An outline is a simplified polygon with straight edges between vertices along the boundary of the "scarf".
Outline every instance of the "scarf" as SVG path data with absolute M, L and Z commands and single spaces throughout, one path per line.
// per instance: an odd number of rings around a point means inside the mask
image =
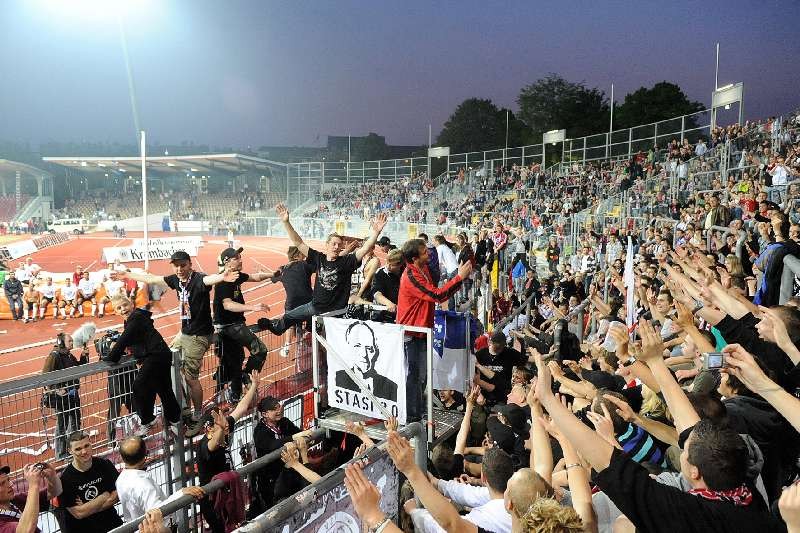
M 748 506 L 752 501 L 752 492 L 746 485 L 742 485 L 734 489 L 723 491 L 716 491 L 708 489 L 691 489 L 689 493 L 709 500 L 718 501 L 722 501 L 732 503 L 737 506 Z

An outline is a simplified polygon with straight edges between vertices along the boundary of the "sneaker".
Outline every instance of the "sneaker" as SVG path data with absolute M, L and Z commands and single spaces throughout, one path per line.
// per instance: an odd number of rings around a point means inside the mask
M 197 419 L 191 418 L 185 425 L 185 436 L 189 437 L 193 437 L 200 433 L 203 429 L 204 425 L 202 418 Z
M 288 357 L 289 353 L 289 344 L 288 342 L 283 345 L 283 346 L 279 352 L 281 357 L 284 358 Z
M 143 424 L 138 426 L 138 428 L 134 431 L 134 435 L 143 438 L 147 437 L 150 431 L 154 428 L 156 424 L 156 419 L 147 424 Z

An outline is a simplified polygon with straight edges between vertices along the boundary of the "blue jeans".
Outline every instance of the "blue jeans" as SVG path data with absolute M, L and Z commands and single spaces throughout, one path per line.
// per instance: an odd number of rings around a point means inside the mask
M 309 319 L 314 315 L 319 314 L 311 301 L 292 309 L 286 312 L 280 319 L 272 321 L 269 329 L 273 334 L 280 335 L 293 326 L 297 324 L 301 324 Z
M 421 419 L 423 412 L 425 412 L 425 390 L 427 363 L 427 337 L 412 337 L 409 341 L 405 342 L 404 347 L 407 366 L 406 393 L 407 422 L 412 422 Z

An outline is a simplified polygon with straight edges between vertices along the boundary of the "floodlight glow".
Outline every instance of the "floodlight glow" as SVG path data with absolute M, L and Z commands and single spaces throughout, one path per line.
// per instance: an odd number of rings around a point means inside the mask
M 42 9 L 50 11 L 62 18 L 72 18 L 84 21 L 112 22 L 121 17 L 126 18 L 137 13 L 146 13 L 154 3 L 150 0 L 36 0 Z

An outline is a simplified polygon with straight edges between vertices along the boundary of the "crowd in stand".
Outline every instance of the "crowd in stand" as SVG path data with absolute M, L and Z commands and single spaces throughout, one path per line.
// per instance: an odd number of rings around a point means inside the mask
M 162 277 L 121 271 L 111 278 L 163 285 L 178 292 L 181 310 L 182 373 L 189 389 L 190 407 L 182 414 L 166 380 L 172 355 L 146 309 L 136 308 L 121 290 L 110 300 L 116 312 L 126 317 L 124 332 L 104 358 L 117 363 L 129 347 L 139 368 L 130 393 L 141 425 L 119 445 L 124 470 L 92 454 L 90 437 L 74 425 L 64 444 L 73 461 L 59 475 L 48 465 L 25 467 L 28 495 L 0 490 L 0 523 L 33 530 L 36 514 L 48 504 L 40 495 L 53 497 L 63 531 L 107 531 L 122 522 L 114 507 L 119 502 L 125 523 L 144 515 L 141 531 L 161 531 L 175 523 L 156 508 L 181 495 L 198 499 L 206 525 L 216 533 L 268 508 L 373 445 L 362 424 L 348 423 L 346 439 L 338 435 L 316 444 L 284 415 L 282 403 L 272 396 L 258 397 L 266 347 L 244 324 L 244 312 L 267 310 L 262 304 L 245 304 L 241 284 L 268 280 L 285 285 L 286 315 L 259 321 L 259 328 L 279 335 L 290 329 L 299 336 L 310 316 L 367 302 L 380 306 L 368 318 L 431 328 L 434 307 L 469 309 L 488 280 L 497 277 L 488 330 L 475 341 L 475 372 L 467 391 L 436 390 L 443 407 L 464 414 L 457 433 L 431 450 L 427 476 L 415 461 L 413 451 L 392 420 L 387 422 L 389 456 L 407 484 L 399 516 L 393 521 L 380 510 L 381 494 L 355 462 L 345 468 L 345 484 L 357 513 L 369 531 L 477 532 L 800 531 L 800 381 L 800 299 L 780 297 L 783 258 L 800 254 L 800 217 L 795 200 L 800 189 L 790 182 L 800 177 L 800 137 L 790 126 L 771 123 L 718 129 L 694 145 L 678 142 L 625 161 L 571 167 L 562 183 L 532 167 L 499 168 L 489 177 L 466 171 L 448 185 L 473 188 L 477 178 L 491 194 L 480 189 L 455 211 L 473 231 L 459 234 L 453 244 L 440 235 L 409 240 L 397 249 L 381 233 L 391 211 L 400 212 L 428 182 L 401 192 L 388 185 L 373 196 L 365 189 L 354 189 L 350 198 L 374 224 L 363 242 L 330 234 L 322 251 L 310 248 L 290 222 L 288 209 L 279 205 L 277 213 L 291 241 L 287 264 L 276 272 L 241 273 L 241 249 L 228 248 L 219 256 L 221 274 L 194 273 L 188 256 L 173 255 L 174 275 Z M 167 497 L 147 471 L 147 439 L 155 426 L 154 397 L 162 399 L 164 427 L 175 427 L 183 415 L 197 456 L 198 485 Z M 675 199 L 666 219 L 595 219 L 581 229 L 575 249 L 567 251 L 563 234 L 538 229 L 585 208 L 599 205 L 610 188 L 628 191 L 627 205 L 649 205 Z M 281 449 L 281 460 L 262 467 L 252 481 L 249 500 L 230 463 L 230 434 L 255 406 L 257 422 L 251 436 L 257 458 Z M 231 391 L 229 404 L 205 410 L 197 370 L 215 327 L 220 338 L 221 377 Z M 424 417 L 424 338 L 406 338 L 408 421 Z M 698 175 L 720 168 L 715 146 L 732 150 L 738 170 L 709 180 L 708 190 L 691 185 Z M 70 365 L 72 341 L 64 336 L 55 349 Z M 230 490 L 207 493 L 198 486 L 222 478 Z M 77 383 L 57 387 L 64 395 L 80 397 Z M 8 467 L 0 469 L 0 488 L 10 480 Z M 498 193 L 516 189 L 518 197 L 504 200 Z M 387 255 L 383 261 L 373 253 L 376 246 Z

